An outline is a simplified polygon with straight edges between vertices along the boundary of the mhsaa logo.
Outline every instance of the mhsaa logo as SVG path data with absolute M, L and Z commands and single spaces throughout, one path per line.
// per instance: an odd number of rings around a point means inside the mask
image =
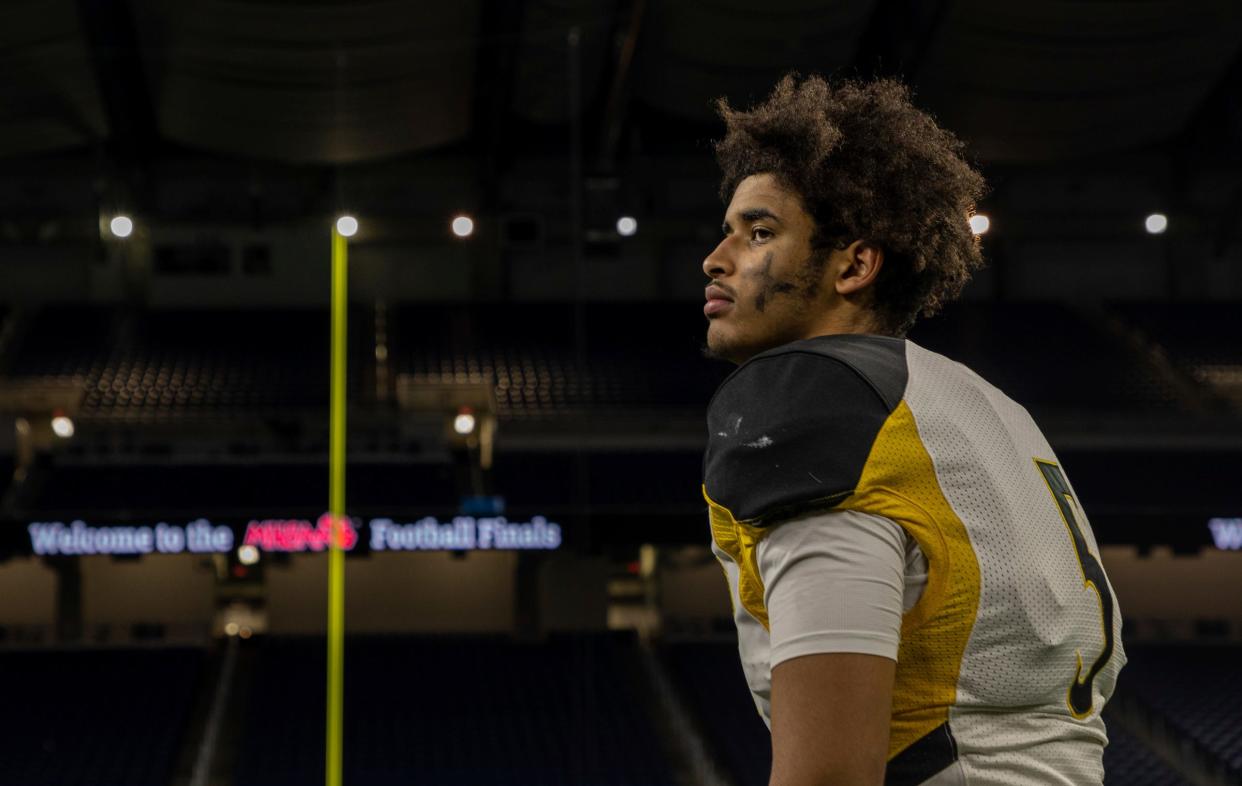
M 329 547 L 332 533 L 332 514 L 324 513 L 313 526 L 309 520 L 286 519 L 252 520 L 247 526 L 243 542 L 247 545 L 254 545 L 267 552 L 290 552 L 323 551 Z M 354 548 L 358 540 L 358 531 L 350 518 L 342 516 L 340 529 L 339 546 L 348 552 Z
M 1214 518 L 1209 520 L 1208 525 L 1217 548 L 1223 550 L 1242 550 L 1242 518 Z

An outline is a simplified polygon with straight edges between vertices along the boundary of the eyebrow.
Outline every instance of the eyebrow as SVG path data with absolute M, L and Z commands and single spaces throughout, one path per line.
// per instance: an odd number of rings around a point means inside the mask
M 740 212 L 741 219 L 746 223 L 751 223 L 763 219 L 768 219 L 778 223 L 782 223 L 778 216 L 766 208 L 748 208 Z M 732 228 L 727 219 L 722 225 L 722 232 L 726 235 L 730 233 Z

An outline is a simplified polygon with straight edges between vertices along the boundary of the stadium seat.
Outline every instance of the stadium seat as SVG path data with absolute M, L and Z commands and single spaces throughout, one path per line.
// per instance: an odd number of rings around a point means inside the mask
M 357 636 L 346 640 L 344 781 L 379 786 L 425 782 L 451 786 L 549 784 L 597 784 L 613 786 L 671 786 L 674 781 L 656 733 L 649 720 L 638 675 L 636 643 L 632 636 L 572 635 L 530 645 L 496 637 L 444 636 Z M 324 640 L 290 637 L 258 641 L 257 665 L 235 780 L 236 786 L 277 786 L 322 782 Z
M 185 736 L 189 713 L 203 673 L 206 652 L 196 649 L 128 649 L 0 652 L 0 674 L 4 674 L 6 711 L 0 714 L 0 781 L 25 786 L 168 786 L 175 760 Z

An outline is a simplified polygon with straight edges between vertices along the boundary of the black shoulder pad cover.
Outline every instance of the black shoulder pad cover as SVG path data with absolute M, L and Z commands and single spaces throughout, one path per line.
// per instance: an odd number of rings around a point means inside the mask
M 880 428 L 901 400 L 906 382 L 904 341 L 868 336 L 824 336 L 788 344 L 761 354 L 744 363 L 720 385 L 708 408 L 708 443 L 704 463 L 704 485 L 710 498 L 730 511 L 737 521 L 764 526 L 807 512 L 833 508 L 853 494 Z

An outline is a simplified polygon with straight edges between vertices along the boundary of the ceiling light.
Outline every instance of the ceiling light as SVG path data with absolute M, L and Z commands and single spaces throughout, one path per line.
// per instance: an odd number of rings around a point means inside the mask
M 109 228 L 112 234 L 119 238 L 127 238 L 132 234 L 134 227 L 133 221 L 129 216 L 123 215 L 119 215 L 112 218 L 109 224 Z
M 74 423 L 71 418 L 63 415 L 57 415 L 52 418 L 51 425 L 53 431 L 58 437 L 67 439 L 73 436 L 75 432 L 75 428 Z
M 338 218 L 336 222 L 336 228 L 338 233 L 345 237 L 352 237 L 357 233 L 359 226 L 357 219 L 350 215 L 343 215 Z
M 476 424 L 476 418 L 469 412 L 461 412 L 454 418 L 454 430 L 461 435 L 468 435 L 474 431 Z

